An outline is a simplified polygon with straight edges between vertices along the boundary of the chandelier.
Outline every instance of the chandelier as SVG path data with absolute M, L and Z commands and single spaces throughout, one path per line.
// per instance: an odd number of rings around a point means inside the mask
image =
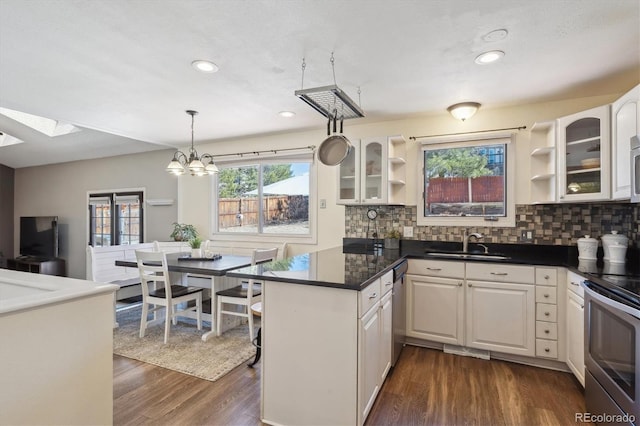
M 173 158 L 166 168 L 167 171 L 175 175 L 182 175 L 189 171 L 192 176 L 203 176 L 218 173 L 219 170 L 213 161 L 213 156 L 209 154 L 205 153 L 200 156 L 194 147 L 194 116 L 198 114 L 198 112 L 193 110 L 187 110 L 186 113 L 191 116 L 191 146 L 188 152 L 188 156 L 184 153 L 180 151 L 176 151 L 173 156 Z

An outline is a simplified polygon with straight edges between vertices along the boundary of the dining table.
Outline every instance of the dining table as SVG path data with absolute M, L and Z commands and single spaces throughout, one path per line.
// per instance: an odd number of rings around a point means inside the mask
M 226 255 L 217 255 L 212 258 L 191 258 L 188 253 L 177 252 L 173 253 L 167 253 L 167 264 L 169 272 L 174 272 L 202 277 L 210 278 L 211 299 L 211 314 L 203 313 L 203 319 L 209 321 L 211 325 L 211 330 L 203 334 L 202 340 L 206 341 L 216 333 L 214 323 L 216 316 L 216 307 L 215 298 L 216 292 L 221 290 L 222 279 L 228 271 L 248 266 L 250 266 L 252 260 L 251 256 Z M 137 268 L 137 264 L 135 260 L 123 260 L 115 260 L 115 266 L 130 267 Z M 210 315 L 208 319 L 206 315 Z

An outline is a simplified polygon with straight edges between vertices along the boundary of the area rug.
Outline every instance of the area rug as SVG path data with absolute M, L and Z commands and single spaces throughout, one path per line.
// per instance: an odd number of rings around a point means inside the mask
M 164 337 L 164 324 L 152 326 L 146 329 L 145 337 L 139 338 L 141 307 L 119 312 L 116 319 L 120 325 L 114 332 L 114 354 L 134 359 L 211 381 L 215 381 L 254 356 L 257 349 L 249 342 L 248 325 L 241 325 L 225 332 L 220 337 L 214 336 L 210 337 L 208 341 L 203 342 L 201 337 L 208 329 L 209 322 L 203 322 L 203 330 L 197 330 L 195 320 L 179 318 L 177 326 L 172 324 L 167 345 L 163 343 Z

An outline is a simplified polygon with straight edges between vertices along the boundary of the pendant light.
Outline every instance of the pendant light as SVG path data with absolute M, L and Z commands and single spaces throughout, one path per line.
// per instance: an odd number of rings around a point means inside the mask
M 198 112 L 193 110 L 187 110 L 186 113 L 191 116 L 191 146 L 189 150 L 188 156 L 180 151 L 176 151 L 166 169 L 169 172 L 175 175 L 183 175 L 188 170 L 192 176 L 202 176 L 215 174 L 219 171 L 216 165 L 214 164 L 212 155 L 206 153 L 199 156 L 194 146 L 194 116 L 198 114 Z

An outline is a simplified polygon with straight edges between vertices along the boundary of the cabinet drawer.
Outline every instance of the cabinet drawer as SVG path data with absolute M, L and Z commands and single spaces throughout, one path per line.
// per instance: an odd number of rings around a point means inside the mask
M 365 313 L 373 306 L 380 301 L 381 293 L 381 280 L 378 278 L 368 286 L 364 289 L 360 291 L 359 300 L 358 313 L 358 317 L 360 317 Z
M 535 283 L 539 285 L 550 286 L 557 286 L 557 268 L 547 268 L 535 267 Z
M 539 303 L 557 304 L 557 292 L 555 287 L 540 286 L 536 286 L 536 302 Z
M 557 340 L 557 323 L 551 322 L 540 321 L 536 321 L 536 338 L 540 339 Z
M 552 340 L 536 339 L 536 357 L 554 358 L 558 358 L 558 348 L 557 341 Z
M 555 305 L 543 303 L 536 303 L 536 320 L 540 321 L 553 322 L 557 322 L 557 306 Z
M 583 298 L 584 298 L 584 290 L 580 284 L 584 279 L 583 277 L 573 272 L 567 272 L 567 289 Z
M 456 278 L 465 278 L 465 266 L 464 262 L 438 260 L 424 259 L 409 259 L 408 264 L 408 273 L 416 275 Z
M 381 277 L 381 295 L 383 295 L 387 293 L 393 289 L 393 271 L 390 271 L 386 273 Z
M 500 282 L 520 283 L 531 284 L 535 283 L 535 268 L 532 266 L 525 266 L 490 263 L 479 263 L 471 262 L 467 264 L 467 279 L 472 280 Z

